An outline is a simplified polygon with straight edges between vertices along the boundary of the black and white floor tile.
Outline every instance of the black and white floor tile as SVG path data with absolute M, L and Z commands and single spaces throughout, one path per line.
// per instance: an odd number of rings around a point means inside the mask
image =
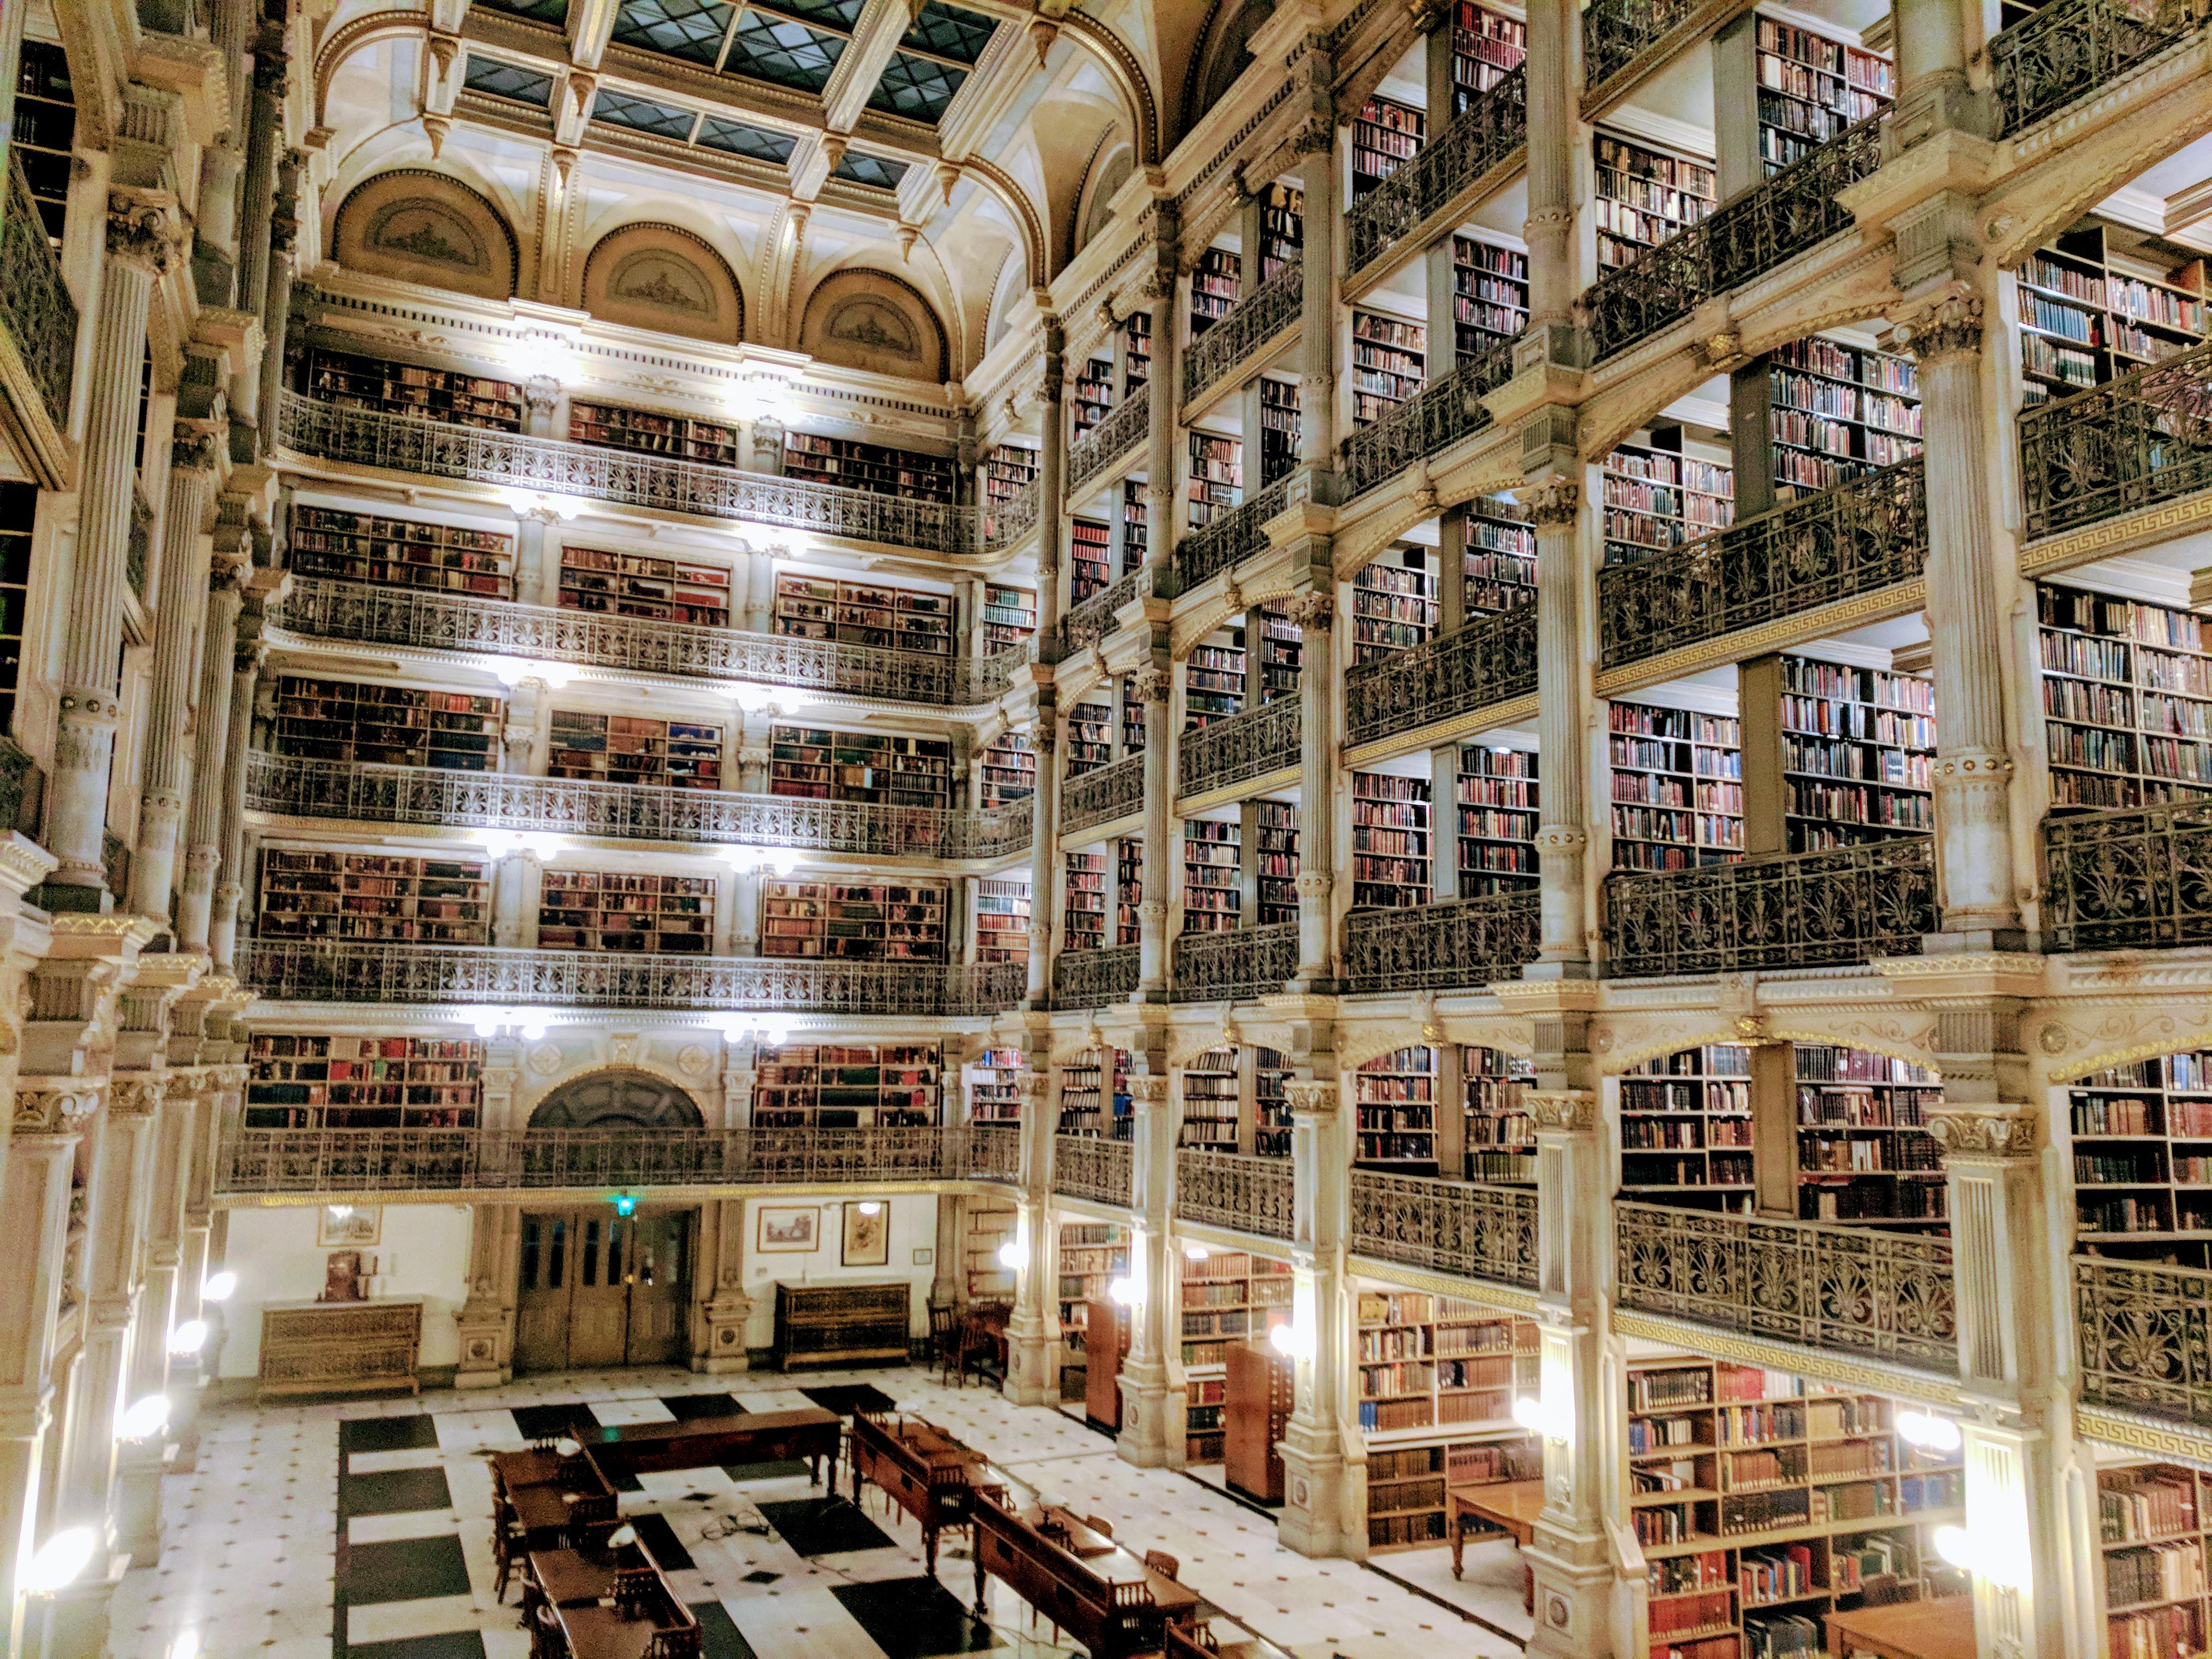
M 952 1389 L 915 1370 L 708 1379 L 670 1369 L 532 1377 L 491 1392 L 388 1401 L 227 1408 L 204 1417 L 198 1471 L 167 1481 L 164 1553 L 158 1566 L 128 1574 L 114 1603 L 112 1659 L 167 1659 L 187 1632 L 203 1656 L 264 1659 L 526 1659 L 513 1585 L 503 1605 L 493 1594 L 488 1454 L 584 1420 L 611 1425 L 823 1404 L 842 1410 L 895 1402 L 939 1421 L 1047 1497 L 1109 1520 L 1121 1540 L 1177 1556 L 1186 1581 L 1224 1614 L 1309 1659 L 1391 1659 L 1443 1639 L 1466 1659 L 1508 1659 L 1529 1626 L 1520 1608 L 1518 1560 L 1506 1545 L 1471 1546 L 1466 1581 L 1454 1582 L 1443 1549 L 1385 1555 L 1375 1565 L 1309 1561 L 1279 1547 L 1271 1520 L 1188 1475 L 1128 1466 L 1097 1433 L 1058 1413 L 1017 1411 L 987 1388 Z M 775 1464 L 642 1475 L 619 1501 L 705 1629 L 705 1659 L 925 1659 L 988 1651 L 1030 1659 L 1073 1651 L 994 1581 L 982 1622 L 969 1616 L 973 1576 L 963 1545 L 948 1537 L 935 1582 L 925 1575 L 917 1527 L 872 1492 L 860 1507 L 811 1483 L 804 1464 Z

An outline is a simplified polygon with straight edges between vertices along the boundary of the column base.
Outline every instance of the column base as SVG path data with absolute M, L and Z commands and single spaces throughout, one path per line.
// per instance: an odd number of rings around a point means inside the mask
M 1154 1360 L 1124 1364 L 1120 1372 L 1121 1423 L 1116 1443 L 1117 1454 L 1122 1460 L 1141 1468 L 1183 1468 L 1188 1462 L 1188 1437 L 1184 1394 L 1169 1382 L 1165 1364 Z
M 119 1554 L 110 1557 L 104 1576 L 82 1580 L 51 1597 L 32 1597 L 27 1605 L 21 1650 L 26 1659 L 103 1659 L 106 1653 L 112 1597 L 131 1559 Z
M 513 1314 L 489 1299 L 465 1303 L 456 1316 L 459 1355 L 453 1382 L 456 1390 L 482 1389 L 501 1386 L 512 1380 Z
M 751 1310 L 750 1298 L 726 1294 L 718 1297 L 706 1307 L 707 1343 L 705 1353 L 696 1360 L 694 1369 L 709 1375 L 730 1375 L 749 1370 L 749 1353 L 744 1339 Z
M 1613 1571 L 1607 1563 L 1571 1565 L 1543 1552 L 1540 1542 L 1524 1557 L 1534 1577 L 1535 1630 L 1525 1650 L 1527 1659 L 1612 1659 L 1608 1613 Z
M 100 884 L 50 880 L 37 886 L 28 896 L 42 908 L 52 914 L 106 914 L 111 907 L 113 898 Z
M 1008 1336 L 1009 1364 L 1003 1390 L 1004 1398 L 1018 1407 L 1057 1407 L 1060 1402 L 1060 1343 L 1057 1336 L 1048 1330 L 1041 1316 L 1016 1314 L 1010 1321 Z
M 173 1453 L 169 1464 L 169 1473 L 193 1473 L 197 1468 L 197 1452 L 199 1441 L 198 1421 L 202 1392 L 205 1385 L 198 1355 L 172 1356 L 167 1394 L 172 1404 L 171 1433 Z
M 1366 1560 L 1369 1548 L 1364 1463 L 1346 1458 L 1340 1441 L 1332 1435 L 1325 1439 L 1293 1422 L 1280 1449 L 1285 1468 L 1285 1504 L 1278 1516 L 1278 1540 L 1285 1547 L 1308 1557 Z
M 157 1566 L 161 1553 L 161 1480 L 168 1463 L 167 1448 L 160 1441 L 124 1443 L 118 1449 L 112 1515 L 116 1534 L 115 1548 L 137 1567 Z

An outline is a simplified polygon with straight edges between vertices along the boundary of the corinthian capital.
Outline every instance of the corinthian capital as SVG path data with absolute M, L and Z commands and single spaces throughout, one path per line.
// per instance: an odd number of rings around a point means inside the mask
M 2039 1124 L 2036 1111 L 2025 1106 L 1976 1109 L 1954 1108 L 1929 1112 L 1925 1128 L 1947 1156 L 2020 1158 L 2036 1156 Z
M 12 1132 L 15 1136 L 77 1133 L 98 1107 L 98 1094 L 91 1082 L 48 1088 L 19 1086 L 15 1096 Z
M 1287 619 L 1303 630 L 1310 629 L 1327 629 L 1331 626 L 1335 612 L 1335 600 L 1331 594 L 1316 592 L 1305 592 L 1291 595 L 1281 602 L 1279 608 Z
M 1308 119 L 1292 137 L 1290 145 L 1291 151 L 1298 156 L 1328 153 L 1334 149 L 1334 133 L 1333 125 L 1316 118 Z
M 1983 305 L 1978 297 L 1954 289 L 1947 289 L 1899 323 L 1896 331 L 1899 338 L 1916 361 L 1926 362 L 1949 356 L 1979 355 L 1983 336 Z
M 107 207 L 106 247 L 109 258 L 145 268 L 157 276 L 166 274 L 175 256 L 176 244 L 169 220 L 167 199 L 163 197 L 142 195 L 125 191 L 111 191 Z
M 1290 1079 L 1284 1084 L 1285 1093 L 1294 1115 L 1315 1115 L 1333 1113 L 1340 1109 L 1340 1097 L 1337 1084 L 1330 1080 Z
M 1570 482 L 1551 482 L 1537 487 L 1522 495 L 1523 504 L 1529 508 L 1534 522 L 1540 527 L 1564 528 L 1572 526 L 1581 509 L 1581 486 Z
M 1157 668 L 1146 668 L 1137 672 L 1132 678 L 1132 690 L 1139 702 L 1164 702 L 1169 699 L 1173 678 L 1170 672 Z
M 180 425 L 172 442 L 171 465 L 173 471 L 209 471 L 214 470 L 216 461 L 216 449 L 213 435 L 205 430 L 188 430 Z

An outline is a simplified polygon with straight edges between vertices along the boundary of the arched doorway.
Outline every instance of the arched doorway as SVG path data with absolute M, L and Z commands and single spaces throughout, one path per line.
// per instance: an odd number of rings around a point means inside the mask
M 696 1129 L 703 1127 L 703 1116 L 693 1098 L 681 1088 L 641 1071 L 607 1070 L 580 1076 L 551 1091 L 532 1113 L 528 1127 L 532 1129 L 607 1127 Z

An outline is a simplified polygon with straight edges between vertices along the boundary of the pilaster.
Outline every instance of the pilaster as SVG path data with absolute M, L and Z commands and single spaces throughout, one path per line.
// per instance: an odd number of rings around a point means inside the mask
M 1590 976 L 1589 732 L 1595 708 L 1591 660 L 1585 644 L 1593 599 L 1591 574 L 1583 551 L 1583 493 L 1578 478 L 1565 473 L 1555 449 L 1547 445 L 1541 450 L 1543 468 L 1521 495 L 1534 520 L 1537 554 L 1539 750 L 1541 821 L 1536 837 L 1540 872 L 1540 958 L 1527 970 L 1536 978 L 1580 979 Z M 1547 432 L 1559 416 L 1572 416 L 1563 410 L 1546 410 L 1536 418 Z M 1524 428 L 1524 456 L 1532 447 Z
M 1281 611 L 1301 630 L 1300 700 L 1300 797 L 1298 873 L 1295 879 L 1299 919 L 1297 989 L 1307 995 L 1328 995 L 1336 987 L 1337 907 L 1335 902 L 1338 698 L 1334 630 L 1336 607 L 1334 592 L 1322 587 L 1294 593 L 1281 604 Z M 1313 538 L 1305 549 L 1309 571 L 1328 571 L 1330 544 L 1326 535 Z
M 1176 820 L 1172 817 L 1173 781 L 1169 771 L 1175 745 L 1170 738 L 1170 712 L 1173 680 L 1172 666 L 1163 659 L 1139 670 L 1134 677 L 1134 690 L 1144 712 L 1144 801 L 1139 1000 L 1157 1003 L 1168 1001 L 1170 973 L 1169 898 L 1171 875 L 1178 862 Z
M 1057 1230 L 1050 1210 L 1056 1116 L 1053 1088 L 1048 1020 L 1029 1019 L 1024 1036 L 1026 1067 L 1018 1077 L 1020 1096 L 1018 1213 L 1013 1244 L 1021 1259 L 1015 1271 L 1014 1307 L 1009 1319 L 1009 1363 L 1004 1393 L 1016 1405 L 1051 1406 L 1059 1402 L 1060 1334 L 1057 1312 Z
M 1285 1084 L 1292 1116 L 1295 1222 L 1291 1253 L 1293 1302 L 1289 1350 L 1294 1358 L 1295 1403 L 1280 1449 L 1285 1472 L 1285 1503 L 1277 1522 L 1283 1546 L 1305 1556 L 1365 1559 L 1368 1545 L 1365 1457 L 1358 1426 L 1357 1297 L 1348 1272 L 1349 1188 L 1356 1111 L 1345 1098 L 1349 1079 L 1340 1079 L 1332 1053 L 1305 1055 L 1301 1076 Z
M 1116 1444 L 1121 1458 L 1141 1467 L 1181 1468 L 1185 1465 L 1188 1444 L 1181 1350 L 1180 1266 L 1171 1234 L 1179 1118 L 1164 1071 L 1130 1075 L 1133 1105 L 1132 1202 L 1134 1209 L 1130 1270 L 1139 1298 L 1130 1310 L 1131 1346 L 1121 1367 L 1121 1425 Z M 1132 1060 L 1133 1067 L 1146 1057 L 1142 1050 Z
M 473 1207 L 468 1292 L 456 1316 L 459 1357 L 453 1384 L 458 1390 L 495 1388 L 512 1380 L 521 1212 L 516 1206 L 480 1203 Z
M 745 1232 L 744 1205 L 742 1200 L 725 1199 L 714 1201 L 712 1211 L 715 1226 L 713 1291 L 705 1305 L 706 1355 L 699 1368 L 709 1375 L 734 1374 L 746 1370 L 750 1365 L 745 1335 L 752 1304 L 744 1290 Z
M 1055 902 L 1055 873 L 1059 860 L 1059 802 L 1064 786 L 1055 695 L 1048 668 L 1032 666 L 1036 679 L 1036 713 L 1030 739 L 1036 755 L 1037 781 L 1031 802 L 1032 831 L 1030 868 L 1031 903 L 1024 1007 L 1041 1011 L 1049 1006 L 1053 963 L 1059 931 Z

